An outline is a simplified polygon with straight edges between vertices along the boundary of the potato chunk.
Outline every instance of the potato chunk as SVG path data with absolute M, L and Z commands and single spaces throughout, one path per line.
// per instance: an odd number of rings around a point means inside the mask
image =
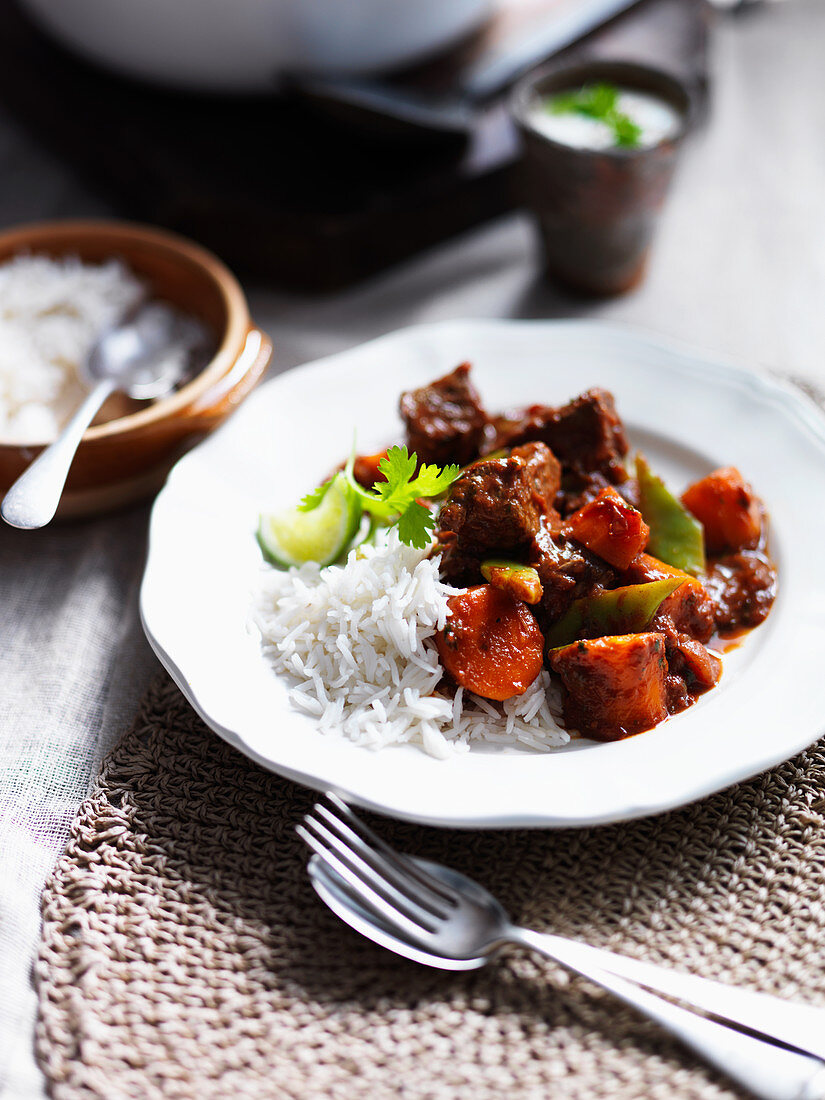
M 560 675 L 564 690 L 564 715 L 567 726 L 597 740 L 610 741 L 653 727 L 667 716 L 666 693 L 667 662 L 664 637 L 658 633 L 629 634 L 579 641 L 548 654 L 549 666 Z
M 718 553 L 755 548 L 759 543 L 762 530 L 762 506 L 752 489 L 735 467 L 727 467 L 715 471 L 689 487 L 682 496 L 682 502 L 703 525 L 706 547 L 709 553 Z

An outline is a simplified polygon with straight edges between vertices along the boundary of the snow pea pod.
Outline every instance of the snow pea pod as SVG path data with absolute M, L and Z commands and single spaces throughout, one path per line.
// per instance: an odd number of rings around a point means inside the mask
M 591 638 L 645 632 L 648 628 L 660 605 L 684 581 L 679 576 L 603 591 L 575 600 L 567 611 L 545 634 L 546 645 L 551 649 L 565 646 L 580 638 Z
M 705 567 L 704 538 L 702 525 L 667 488 L 662 479 L 652 472 L 644 456 L 636 454 L 636 474 L 639 486 L 640 510 L 645 521 L 651 529 L 646 551 L 660 560 L 695 576 L 701 574 Z
M 537 570 L 533 567 L 509 560 L 491 559 L 482 563 L 481 568 L 482 576 L 495 587 L 508 592 L 515 598 L 529 604 L 537 604 L 542 597 L 543 589 Z

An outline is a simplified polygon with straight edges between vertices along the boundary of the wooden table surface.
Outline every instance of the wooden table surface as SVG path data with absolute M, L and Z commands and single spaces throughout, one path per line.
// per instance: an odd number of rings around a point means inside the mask
M 755 366 L 800 376 L 825 388 L 825 85 L 821 52 L 825 37 L 825 4 L 820 0 L 784 0 L 719 20 L 713 43 L 713 85 L 709 119 L 684 152 L 644 285 L 624 298 L 595 302 L 570 297 L 543 283 L 533 227 L 524 215 L 511 215 L 347 293 L 321 299 L 288 297 L 263 286 L 249 287 L 256 320 L 273 335 L 277 371 L 410 323 L 459 317 L 592 317 L 639 326 Z M 51 824 L 47 839 L 29 853 L 0 839 L 0 879 L 8 936 L 0 926 L 0 1088 L 10 1100 L 31 1100 L 42 1095 L 42 1081 L 30 1055 L 34 1003 L 28 972 L 38 930 L 37 896 L 45 874 L 66 840 L 68 824 L 101 755 L 125 730 L 138 697 L 158 667 L 141 634 L 136 605 L 148 511 L 141 507 L 127 514 L 35 533 L 0 530 L 0 602 L 4 617 L 4 643 L 0 650 L 0 773 L 20 773 L 57 754 L 68 762 L 60 785 L 37 794 L 48 802 Z M 0 225 L 59 216 L 113 213 L 21 131 L 0 103 Z M 66 654 L 66 634 L 76 640 L 77 657 Z M 67 670 L 59 683 L 54 670 Z

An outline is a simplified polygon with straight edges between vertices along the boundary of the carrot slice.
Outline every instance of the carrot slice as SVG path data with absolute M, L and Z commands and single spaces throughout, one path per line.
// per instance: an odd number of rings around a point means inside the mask
M 380 462 L 387 457 L 387 450 L 378 453 L 369 455 L 359 455 L 355 457 L 353 465 L 353 475 L 358 484 L 370 490 L 375 483 L 386 479 L 379 469 Z
M 450 613 L 445 628 L 436 634 L 436 643 L 442 664 L 457 683 L 477 695 L 493 700 L 502 701 L 523 693 L 540 674 L 543 664 L 543 635 L 534 618 L 525 605 L 505 592 L 490 585 L 478 585 L 448 599 Z

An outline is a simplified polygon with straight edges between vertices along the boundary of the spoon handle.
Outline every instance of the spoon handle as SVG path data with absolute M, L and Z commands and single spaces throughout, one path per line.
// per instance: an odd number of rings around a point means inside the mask
M 96 384 L 53 443 L 49 445 L 15 482 L 7 492 L 0 507 L 0 515 L 9 525 L 26 530 L 41 528 L 49 523 L 54 516 L 75 454 L 85 431 L 105 399 L 116 388 L 112 379 L 103 379 Z
M 754 1035 L 739 1031 L 719 1022 L 693 1013 L 594 965 L 581 953 L 558 944 L 557 938 L 522 929 L 513 929 L 509 940 L 532 948 L 594 982 L 663 1027 L 711 1064 L 762 1100 L 814 1100 L 825 1096 L 825 1062 L 815 1057 L 771 1043 Z

